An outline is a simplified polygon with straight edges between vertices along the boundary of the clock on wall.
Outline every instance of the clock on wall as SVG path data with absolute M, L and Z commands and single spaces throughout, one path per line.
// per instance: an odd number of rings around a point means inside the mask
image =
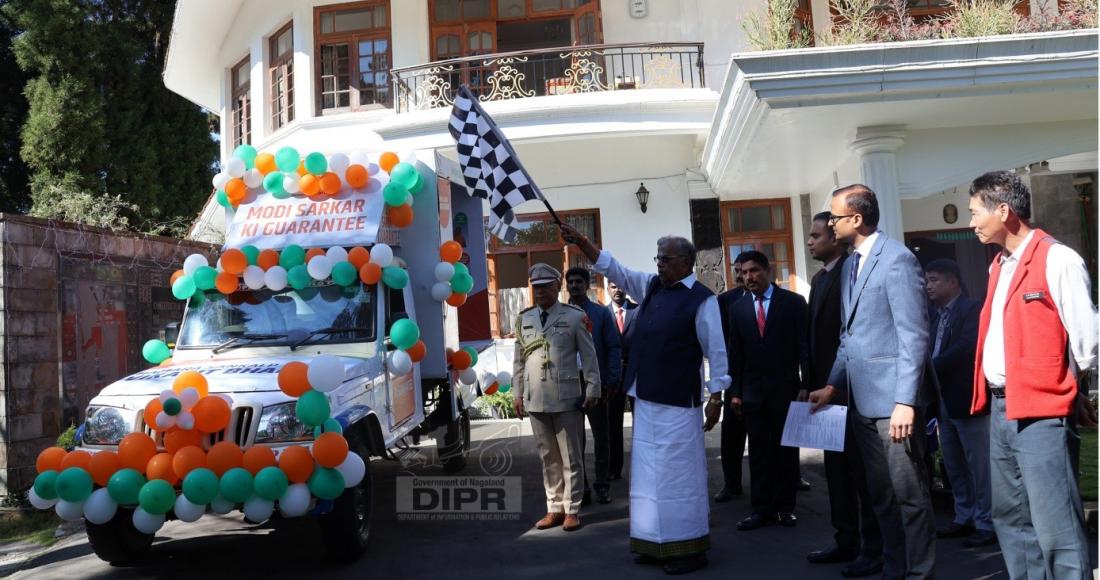
M 648 0 L 628 0 L 630 15 L 635 18 L 644 18 L 648 12 Z

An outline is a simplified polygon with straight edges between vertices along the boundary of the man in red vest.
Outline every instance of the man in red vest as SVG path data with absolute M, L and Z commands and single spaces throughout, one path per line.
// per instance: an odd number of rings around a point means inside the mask
M 992 519 L 1011 578 L 1092 579 L 1081 498 L 1067 442 L 1076 435 L 1069 419 L 1079 395 L 1075 373 L 1095 367 L 1097 354 L 1097 311 L 1090 298 L 1088 273 L 1081 256 L 1029 223 L 1031 215 L 1030 191 L 1013 172 L 999 171 L 979 176 L 970 187 L 970 224 L 981 242 L 1003 247 L 991 266 L 987 295 L 980 317 L 971 414 L 991 412 L 990 437 Z

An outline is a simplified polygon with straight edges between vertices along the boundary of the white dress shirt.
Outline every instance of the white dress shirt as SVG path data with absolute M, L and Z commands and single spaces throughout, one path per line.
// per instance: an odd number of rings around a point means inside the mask
M 700 346 L 708 362 L 710 371 L 710 379 L 706 381 L 702 367 L 699 375 L 704 379 L 707 390 L 713 394 L 727 389 L 732 381 L 728 373 L 728 364 L 718 304 L 716 296 L 710 296 L 697 310 L 695 318 L 695 327 Z M 643 301 L 650 283 L 656 274 L 629 270 L 616 260 L 609 251 L 603 250 L 594 265 L 594 269 L 624 290 L 639 303 Z M 698 282 L 693 272 L 679 281 L 690 289 Z M 627 395 L 635 396 L 636 381 L 628 387 Z
M 1071 363 L 1075 363 L 1078 369 L 1087 370 L 1096 366 L 1098 344 L 1097 327 L 1097 311 L 1091 300 L 1089 274 L 1081 257 L 1065 245 L 1058 243 L 1051 246 L 1047 255 L 1046 278 L 1052 301 L 1056 306 L 1061 322 L 1067 331 Z M 1007 294 L 1021 257 L 1036 233 L 1033 229 L 1012 254 L 1007 256 L 1002 253 L 999 257 L 1001 269 L 991 304 L 991 317 L 983 349 L 983 371 L 988 383 L 1002 388 L 1005 383 L 1004 316 Z

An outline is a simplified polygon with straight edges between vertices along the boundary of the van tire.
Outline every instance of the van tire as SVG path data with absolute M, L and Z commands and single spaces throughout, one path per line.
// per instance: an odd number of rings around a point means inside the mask
M 468 410 L 462 409 L 457 420 L 450 422 L 447 426 L 447 431 L 438 449 L 439 458 L 446 473 L 455 473 L 465 469 L 471 443 L 470 422 Z
M 154 534 L 145 534 L 137 530 L 132 524 L 133 509 L 119 507 L 114 517 L 105 524 L 96 524 L 85 521 L 86 534 L 93 550 L 100 559 L 114 565 L 134 563 L 146 558 L 154 539 Z
M 357 561 L 365 552 L 369 544 L 373 494 L 370 455 L 368 445 L 359 428 L 352 428 L 348 436 L 350 452 L 357 453 L 364 459 L 366 470 L 363 479 L 358 485 L 346 489 L 336 500 L 332 511 L 319 517 L 318 521 L 327 553 L 333 560 L 344 563 Z

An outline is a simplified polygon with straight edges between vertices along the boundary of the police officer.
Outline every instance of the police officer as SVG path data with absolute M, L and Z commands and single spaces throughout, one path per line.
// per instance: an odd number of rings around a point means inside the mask
M 581 525 L 578 515 L 583 493 L 583 460 L 582 441 L 584 426 L 583 410 L 598 403 L 601 392 L 599 365 L 587 317 L 581 308 L 558 302 L 562 275 L 553 267 L 540 263 L 530 267 L 529 278 L 536 304 L 517 315 L 513 381 L 515 411 L 519 417 L 529 414 L 542 465 L 548 513 L 535 524 L 539 530 L 561 525 L 565 531 L 576 531 Z M 579 368 L 584 369 L 584 380 L 581 379 Z

